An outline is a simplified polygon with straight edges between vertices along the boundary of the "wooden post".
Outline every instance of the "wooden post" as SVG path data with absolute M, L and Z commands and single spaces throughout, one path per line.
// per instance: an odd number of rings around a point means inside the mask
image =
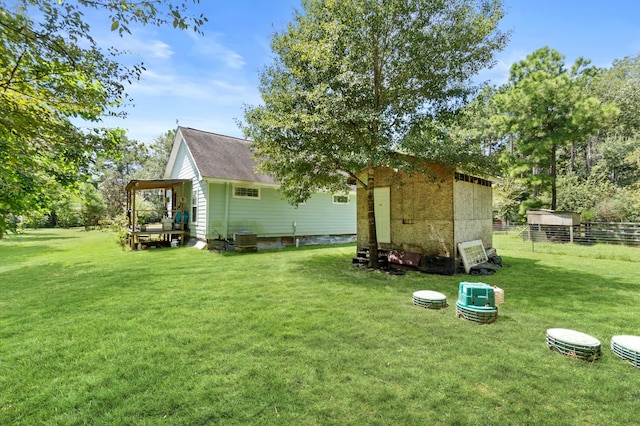
M 132 237 L 131 240 L 131 249 L 136 251 L 137 247 L 137 241 L 136 228 L 135 230 L 136 224 L 136 219 L 137 215 L 136 208 L 136 183 L 134 182 L 131 188 L 131 200 L 132 206 L 131 204 L 130 221 L 130 229 Z

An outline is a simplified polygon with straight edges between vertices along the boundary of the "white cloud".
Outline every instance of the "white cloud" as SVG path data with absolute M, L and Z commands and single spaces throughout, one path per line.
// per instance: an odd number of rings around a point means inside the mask
M 237 70 L 242 69 L 246 63 L 242 55 L 226 47 L 220 42 L 217 40 L 221 37 L 220 34 L 213 34 L 206 37 L 194 37 L 194 49 L 196 54 L 209 61 L 215 61 L 222 62 L 226 67 Z
M 174 56 L 175 52 L 171 46 L 163 41 L 149 34 L 152 34 L 144 29 L 135 30 L 123 37 L 118 36 L 117 33 L 113 32 L 103 35 L 99 40 L 100 45 L 105 46 L 115 46 L 120 50 L 127 53 L 136 58 L 141 58 L 145 60 L 154 59 L 169 60 Z
M 128 137 L 147 143 L 175 126 L 178 119 L 181 125 L 233 136 L 242 136 L 234 120 L 243 118 L 243 105 L 260 103 L 260 96 L 257 87 L 257 76 L 246 72 L 247 61 L 240 53 L 224 43 L 222 34 L 208 34 L 204 37 L 188 32 L 179 32 L 172 34 L 165 32 L 156 32 L 148 28 L 140 28 L 128 35 L 125 40 L 111 34 L 105 38 L 105 42 L 131 53 L 126 60 L 144 63 L 145 68 L 140 79 L 127 87 L 127 92 L 133 99 L 133 105 L 125 107 L 127 119 L 104 118 L 102 126 L 126 128 Z
M 166 97 L 168 101 L 175 99 L 209 99 L 213 102 L 241 102 L 255 89 L 241 83 L 235 83 L 231 81 L 213 78 L 207 75 L 199 76 L 177 74 L 170 72 L 155 71 L 147 68 L 139 82 L 131 86 L 130 91 L 134 98 L 141 96 Z
M 148 43 L 144 47 L 140 47 L 143 52 L 145 51 L 155 58 L 164 59 L 169 59 L 173 56 L 174 52 L 171 48 L 171 46 L 159 40 L 153 40 Z

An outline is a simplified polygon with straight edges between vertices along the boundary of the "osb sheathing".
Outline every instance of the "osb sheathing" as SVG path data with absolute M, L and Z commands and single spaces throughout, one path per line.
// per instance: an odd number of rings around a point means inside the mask
M 426 255 L 456 257 L 456 246 L 459 242 L 482 239 L 486 247 L 491 247 L 492 214 L 491 199 L 491 188 L 467 182 L 454 182 L 454 169 L 438 165 L 430 165 L 425 173 L 409 173 L 388 168 L 377 169 L 375 175 L 375 184 L 377 188 L 388 187 L 390 192 L 391 244 L 380 244 L 380 248 L 389 248 L 419 253 Z M 368 230 L 366 189 L 358 187 L 357 192 L 357 238 L 359 247 L 368 247 Z
M 454 212 L 455 234 L 455 244 L 462 242 L 481 239 L 485 248 L 492 247 L 492 191 L 491 187 L 480 185 L 475 183 L 460 181 L 454 182 Z

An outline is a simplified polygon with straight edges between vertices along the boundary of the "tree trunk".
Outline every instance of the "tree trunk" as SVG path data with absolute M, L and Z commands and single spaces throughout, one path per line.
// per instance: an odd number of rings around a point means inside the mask
M 575 142 L 571 141 L 570 152 L 570 170 L 571 172 L 575 172 L 576 168 L 576 151 Z
M 378 248 L 375 215 L 374 184 L 374 171 L 373 167 L 368 167 L 367 188 L 367 212 L 369 240 L 369 268 L 379 269 Z
M 556 184 L 557 177 L 556 156 L 556 152 L 557 148 L 555 142 L 551 149 L 551 210 L 556 210 L 557 202 L 557 182 Z

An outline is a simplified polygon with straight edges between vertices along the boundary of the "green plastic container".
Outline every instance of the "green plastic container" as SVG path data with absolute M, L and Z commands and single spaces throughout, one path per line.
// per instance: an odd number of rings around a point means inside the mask
M 485 283 L 459 282 L 459 297 L 458 302 L 463 305 L 481 307 L 495 307 L 495 296 L 493 287 Z

